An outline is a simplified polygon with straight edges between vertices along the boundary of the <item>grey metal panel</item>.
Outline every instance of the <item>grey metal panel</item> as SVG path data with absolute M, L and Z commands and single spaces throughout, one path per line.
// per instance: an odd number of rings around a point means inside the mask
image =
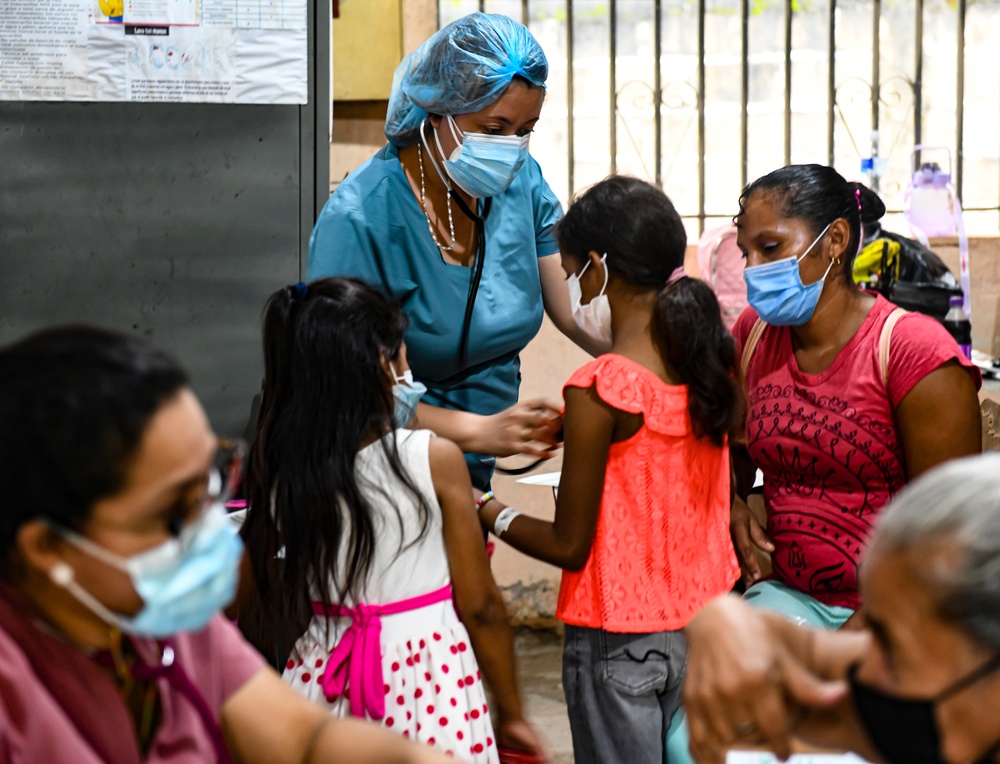
M 297 280 L 300 256 L 299 107 L 273 107 L 148 104 L 10 103 L 0 105 L 0 147 L 4 179 L 0 207 L 0 340 L 3 344 L 43 326 L 67 322 L 89 322 L 136 333 L 175 353 L 192 372 L 195 387 L 220 432 L 240 432 L 260 382 L 259 317 L 265 297 L 279 285 Z
M 260 317 L 267 294 L 302 277 L 313 220 L 329 194 L 330 2 L 309 3 L 309 103 L 304 106 L 90 103 L 0 103 L 0 344 L 5 344 L 41 327 L 82 321 L 134 333 L 174 353 L 184 363 L 218 433 L 241 434 L 261 378 Z
M 309 28 L 314 31 L 309 36 L 310 85 L 310 101 L 300 109 L 301 122 L 300 137 L 303 195 L 300 213 L 301 226 L 299 276 L 304 277 L 309 241 L 314 223 L 330 195 L 330 148 L 332 112 L 332 23 L 330 1 L 325 2 L 309 3 Z

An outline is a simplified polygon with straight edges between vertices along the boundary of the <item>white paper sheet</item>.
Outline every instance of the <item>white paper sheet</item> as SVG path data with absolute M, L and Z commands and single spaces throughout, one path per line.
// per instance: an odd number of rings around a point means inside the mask
M 518 479 L 517 482 L 529 485 L 535 485 L 558 488 L 561 472 L 554 472 L 537 474 Z M 763 473 L 758 469 L 755 477 L 754 488 L 763 487 Z
M 5 0 L 0 6 L 0 100 L 178 102 L 292 104 L 308 102 L 308 33 L 307 0 Z
M 786 760 L 786 764 L 867 764 L 864 760 L 853 754 L 795 754 Z M 761 751 L 730 751 L 727 755 L 726 764 L 782 764 L 780 760 L 772 753 Z

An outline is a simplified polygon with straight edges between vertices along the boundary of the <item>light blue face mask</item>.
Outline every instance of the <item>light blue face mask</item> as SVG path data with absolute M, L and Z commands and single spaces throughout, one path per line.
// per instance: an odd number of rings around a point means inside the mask
M 213 504 L 195 521 L 186 526 L 177 537 L 147 551 L 131 557 L 122 557 L 67 529 L 55 527 L 55 531 L 71 544 L 87 554 L 128 574 L 134 588 L 144 602 L 144 607 L 134 616 L 129 617 L 110 610 L 76 582 L 72 568 L 66 563 L 58 563 L 50 573 L 50 578 L 103 620 L 129 634 L 146 637 L 168 637 L 181 632 L 197 631 L 205 627 L 218 612 L 232 601 L 235 596 L 243 547 L 235 526 L 227 516 L 222 504 Z
M 815 310 L 827 276 L 833 264 L 832 260 L 823 276 L 816 282 L 806 285 L 801 280 L 799 264 L 826 233 L 832 223 L 826 226 L 800 257 L 791 257 L 757 266 L 744 268 L 744 279 L 747 285 L 747 300 L 762 320 L 768 324 L 776 326 L 802 326 L 810 320 Z
M 415 417 L 420 398 L 427 392 L 426 386 L 413 379 L 412 371 L 408 369 L 401 375 L 397 375 L 394 368 L 390 362 L 390 368 L 394 376 L 395 381 L 392 390 L 395 401 L 393 424 L 396 429 L 406 428 Z
M 508 189 L 528 156 L 529 135 L 521 136 L 504 136 L 475 133 L 460 133 L 454 120 L 449 114 L 446 119 L 454 139 L 458 145 L 449 157 L 444 156 L 437 130 L 434 134 L 438 149 L 444 159 L 445 170 L 452 181 L 467 193 L 476 198 L 484 198 L 499 195 Z

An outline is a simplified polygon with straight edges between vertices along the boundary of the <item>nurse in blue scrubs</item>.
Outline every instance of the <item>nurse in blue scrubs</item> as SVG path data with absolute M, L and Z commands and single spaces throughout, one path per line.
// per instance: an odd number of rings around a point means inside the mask
M 519 354 L 540 328 L 543 308 L 561 331 L 594 355 L 609 345 L 584 333 L 574 322 L 552 227 L 561 217 L 560 204 L 528 151 L 529 137 L 540 117 L 548 68 L 543 50 L 525 27 L 504 16 L 475 13 L 447 25 L 401 62 L 395 74 L 384 131 L 390 143 L 342 181 L 320 214 L 311 238 L 307 277 L 354 276 L 381 286 L 401 303 L 411 323 L 406 338 L 408 361 L 415 379 L 428 386 L 417 414 L 418 424 L 454 441 L 465 451 L 474 486 L 484 491 L 489 485 L 496 457 L 521 453 L 546 456 L 557 441 L 561 427 L 559 410 L 541 400 L 518 402 Z

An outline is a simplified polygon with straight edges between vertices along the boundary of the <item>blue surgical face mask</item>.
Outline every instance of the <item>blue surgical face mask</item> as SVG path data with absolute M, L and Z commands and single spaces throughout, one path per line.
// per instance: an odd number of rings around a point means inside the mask
M 414 380 L 411 369 L 405 370 L 402 375 L 396 374 L 394 367 L 389 363 L 395 381 L 392 390 L 395 401 L 395 407 L 393 419 L 393 426 L 398 429 L 407 427 L 414 418 L 416 414 L 417 407 L 421 398 L 427 390 L 426 386 L 419 382 Z
M 131 557 L 122 557 L 67 529 L 54 528 L 64 539 L 85 553 L 128 574 L 134 588 L 144 602 L 143 608 L 134 616 L 127 616 L 110 610 L 76 582 L 73 570 L 67 563 L 58 563 L 50 573 L 50 578 L 103 620 L 127 633 L 145 637 L 166 637 L 182 632 L 197 631 L 205 627 L 216 614 L 234 599 L 244 546 L 221 504 L 214 504 L 173 538 L 147 551 Z
M 528 156 L 529 136 L 504 136 L 475 133 L 460 133 L 452 116 L 446 116 L 446 121 L 458 146 L 447 158 L 442 150 L 437 130 L 434 134 L 438 149 L 444 159 L 444 165 L 448 175 L 456 185 L 472 197 L 483 198 L 499 195 L 508 189 Z
M 762 320 L 768 324 L 776 326 L 801 326 L 810 320 L 815 310 L 827 276 L 833 264 L 832 260 L 822 278 L 808 285 L 802 283 L 799 264 L 826 233 L 832 223 L 827 225 L 799 258 L 792 257 L 744 269 L 744 278 L 747 285 L 747 300 Z

